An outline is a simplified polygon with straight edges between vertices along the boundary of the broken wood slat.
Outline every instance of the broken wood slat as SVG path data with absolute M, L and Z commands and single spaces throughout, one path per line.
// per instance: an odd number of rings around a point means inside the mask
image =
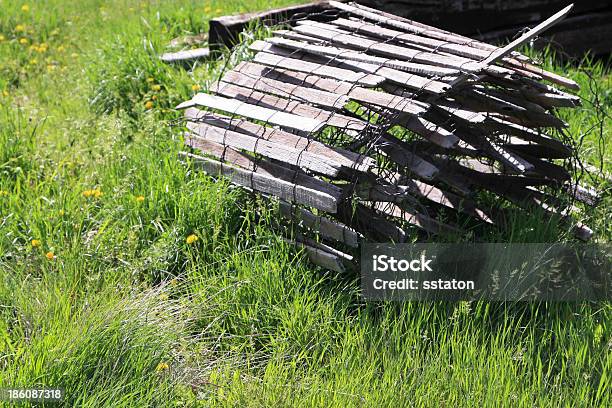
M 178 106 L 177 109 L 185 108 L 195 105 L 203 106 L 239 115 L 293 129 L 300 131 L 311 133 L 319 131 L 324 126 L 325 122 L 310 118 L 306 118 L 282 111 L 274 110 L 255 105 L 248 104 L 244 102 L 203 93 L 198 93 L 189 101 Z
M 375 242 L 384 242 L 389 241 L 397 243 L 406 242 L 407 234 L 403 229 L 387 219 L 386 217 L 370 208 L 360 203 L 353 205 L 346 205 L 340 206 L 338 213 L 338 218 L 348 225 L 359 231 L 369 239 Z
M 258 51 L 266 51 L 255 54 L 254 61 L 261 64 L 276 67 L 294 70 L 300 72 L 310 73 L 322 76 L 360 84 L 364 86 L 373 87 L 380 85 L 384 82 L 385 78 L 377 75 L 365 74 L 361 72 L 356 72 L 345 69 L 318 64 L 298 59 L 290 58 L 291 54 L 277 55 L 275 50 L 270 50 L 266 45 L 267 43 L 259 40 L 251 44 L 250 49 Z
M 520 46 L 528 42 L 533 38 L 567 16 L 573 7 L 573 3 L 526 32 L 518 38 L 507 45 L 492 52 L 490 56 L 483 61 L 483 64 L 491 64 L 497 62 Z
M 306 120 L 315 119 L 322 122 L 323 124 L 340 128 L 350 135 L 355 135 L 366 128 L 368 124 L 361 120 L 333 112 L 327 111 L 313 106 L 267 94 L 234 85 L 224 83 L 213 85 L 210 89 L 217 93 L 240 100 L 246 101 L 256 106 L 266 106 L 283 111 L 288 112 L 298 117 Z
M 423 214 L 421 214 L 415 211 L 409 211 L 392 203 L 386 202 L 364 202 L 363 204 L 367 206 L 370 205 L 375 210 L 395 218 L 398 218 L 410 224 L 418 227 L 429 233 L 436 235 L 448 235 L 459 234 L 462 232 L 457 228 L 443 223 Z
M 492 185 L 507 186 L 519 188 L 523 188 L 529 186 L 539 186 L 550 185 L 551 181 L 546 178 L 517 175 L 509 175 L 489 164 L 483 163 L 476 159 L 464 159 L 454 160 L 438 158 L 431 158 L 434 163 L 441 168 L 461 175 L 467 178 L 472 182 L 486 189 L 490 189 Z
M 191 154 L 186 154 L 193 160 L 194 164 L 211 175 L 221 175 L 227 177 L 234 183 L 251 189 L 278 197 L 286 201 L 310 206 L 328 212 L 335 213 L 337 209 L 337 204 L 340 197 L 275 178 L 256 172 L 244 170 L 202 157 L 198 157 Z
M 393 161 L 399 165 L 404 167 L 412 173 L 424 179 L 429 180 L 433 179 L 438 173 L 438 169 L 433 165 L 409 150 L 402 147 L 402 142 L 393 136 L 385 132 L 381 134 L 379 138 L 374 144 L 374 148 L 384 153 Z
M 358 49 L 364 52 L 406 61 L 415 62 L 455 69 L 466 72 L 474 73 L 478 72 L 483 68 L 473 61 L 459 56 L 450 56 L 446 54 L 436 54 L 432 53 L 375 41 L 370 39 L 354 36 L 347 32 L 340 32 L 340 30 L 334 30 L 333 27 L 323 23 L 314 23 L 301 20 L 293 30 L 299 33 L 328 41 L 346 47 Z
M 411 179 L 398 173 L 392 173 L 385 172 L 378 175 L 389 184 L 383 184 L 379 181 L 365 179 L 361 178 L 357 187 L 358 194 L 363 198 L 364 196 L 369 201 L 386 201 L 396 203 L 409 202 L 419 207 L 419 205 L 413 197 L 424 199 L 436 204 L 465 214 L 487 223 L 492 224 L 493 222 L 489 215 L 477 208 L 474 201 L 443 190 L 430 184 L 417 180 Z M 376 196 L 385 198 L 378 199 L 374 198 Z
M 601 199 L 601 197 L 595 189 L 583 186 L 577 183 L 569 182 L 563 183 L 563 189 L 570 194 L 577 200 L 592 207 L 597 205 Z
M 554 159 L 565 159 L 571 157 L 570 154 L 541 145 L 528 143 L 529 142 L 524 142 L 519 144 L 511 143 L 501 145 L 507 149 L 512 151 L 520 155 L 527 155 L 539 158 Z
M 325 63 L 331 65 L 324 65 L 335 69 L 340 65 L 344 71 L 353 72 L 357 71 L 364 75 L 371 74 L 378 78 L 382 77 L 383 81 L 379 85 L 385 80 L 417 90 L 423 90 L 438 94 L 444 93 L 450 86 L 442 82 L 379 65 L 351 60 L 338 60 L 332 57 L 328 57 Z M 292 55 L 289 51 L 282 52 L 276 44 L 284 46 L 297 52 L 307 52 L 307 49 L 301 49 L 304 45 L 308 46 L 308 44 L 276 38 L 269 38 L 268 46 L 262 45 L 257 46 L 265 53 L 274 53 L 271 55 L 277 55 L 276 58 L 267 57 L 257 57 L 261 54 L 256 55 L 254 61 L 266 65 L 319 75 L 349 82 L 358 82 L 350 80 L 350 77 L 345 79 L 340 75 L 326 75 L 320 71 L 316 71 L 300 68 L 298 64 L 292 63 L 292 66 L 288 66 L 279 55 L 287 56 Z M 265 61 L 271 59 L 276 60 L 275 62 Z M 319 56 L 319 54 L 313 54 L 312 55 Z M 354 69 L 352 71 L 346 68 Z
M 257 64 L 249 63 L 244 63 L 236 69 L 254 75 L 260 75 L 267 78 L 272 78 L 297 85 L 298 84 L 320 89 L 337 94 L 341 94 L 345 95 L 350 99 L 359 102 L 372 104 L 389 108 L 390 109 L 414 115 L 418 115 L 423 113 L 427 110 L 427 105 L 420 102 L 374 90 L 357 86 L 331 79 L 320 77 L 316 75 L 306 74 L 288 70 L 267 68 Z
M 337 221 L 321 216 L 316 215 L 306 209 L 294 206 L 283 201 L 279 201 L 279 213 L 284 217 L 290 220 L 301 222 L 306 226 L 314 229 L 323 237 L 343 243 L 351 247 L 357 248 L 361 240 L 360 234 L 353 229 Z
M 180 63 L 193 62 L 202 59 L 207 59 L 210 55 L 209 48 L 198 48 L 194 49 L 169 53 L 164 53 L 160 58 L 163 62 L 170 63 Z
M 308 151 L 318 155 L 324 156 L 330 160 L 348 168 L 353 168 L 358 171 L 366 171 L 375 164 L 374 160 L 364 155 L 347 150 L 331 147 L 314 139 L 300 136 L 275 128 L 263 126 L 246 120 L 242 118 L 233 118 L 210 112 L 202 111 L 195 108 L 190 108 L 185 111 L 185 117 L 189 120 L 196 123 L 205 123 L 214 126 L 220 127 L 264 139 L 283 144 L 293 148 Z
M 343 273 L 347 271 L 343 261 L 342 257 L 322 249 L 311 246 L 304 243 L 289 240 L 283 238 L 284 241 L 292 245 L 304 250 L 310 262 L 325 269 L 331 270 L 336 272 Z
M 459 70 L 432 65 L 409 62 L 402 60 L 379 57 L 366 54 L 362 52 L 332 46 L 323 44 L 311 44 L 304 41 L 316 41 L 316 38 L 303 35 L 296 35 L 294 31 L 276 31 L 275 34 L 280 35 L 286 41 L 282 41 L 272 38 L 266 40 L 274 45 L 293 44 L 291 48 L 303 50 L 313 54 L 334 58 L 343 59 L 374 64 L 417 74 L 429 76 L 451 76 L 459 74 Z
M 230 71 L 224 75 L 221 81 L 223 82 L 261 91 L 289 99 L 293 99 L 333 109 L 342 109 L 348 101 L 348 98 L 344 95 L 293 85 L 267 78 L 250 76 L 236 71 Z
M 343 193 L 342 189 L 337 186 L 309 175 L 298 168 L 293 168 L 287 167 L 279 163 L 273 163 L 267 160 L 248 155 L 232 148 L 204 139 L 198 138 L 188 133 L 185 140 L 185 144 L 219 160 L 224 163 L 234 166 L 238 166 L 246 170 L 283 180 L 292 183 L 298 184 L 306 188 L 317 190 L 329 195 L 336 197 L 340 197 Z
M 491 51 L 497 48 L 487 44 L 455 34 L 446 32 L 437 28 L 420 24 L 415 24 L 416 22 L 405 19 L 401 19 L 394 15 L 380 12 L 374 9 L 371 9 L 364 6 L 356 5 L 355 3 L 347 4 L 335 1 L 329 1 L 330 5 L 360 17 L 408 32 L 456 44 L 469 45 Z
M 460 139 L 452 133 L 434 123 L 428 121 L 419 117 L 412 117 L 401 123 L 402 126 L 416 133 L 432 143 L 441 147 L 450 149 L 455 147 L 458 143 Z
M 445 52 L 467 58 L 478 60 L 482 60 L 491 54 L 491 53 L 480 49 L 463 45 L 416 35 L 395 30 L 357 20 L 340 18 L 330 23 L 346 29 L 350 29 L 355 32 L 387 40 L 397 41 L 412 45 L 414 44 L 426 47 L 431 50 Z
M 524 126 L 533 127 L 548 127 L 563 128 L 568 126 L 566 122 L 548 113 L 542 112 L 543 108 L 524 107 L 513 103 L 504 95 L 495 95 L 491 93 L 486 93 L 477 89 L 461 92 L 454 92 L 453 97 L 465 106 L 470 109 L 481 112 L 491 112 L 498 113 L 505 116 L 512 117 L 518 122 Z
M 401 112 L 417 115 L 424 113 L 427 109 L 427 105 L 416 101 L 367 88 L 365 88 L 332 79 L 325 78 L 315 75 L 280 69 L 271 69 L 258 64 L 250 63 L 242 63 L 235 69 L 241 72 L 245 72 L 252 75 L 256 75 L 298 85 L 308 86 L 337 94 L 345 95 L 350 99 L 359 102 L 372 104 L 385 107 Z
M 531 101 L 547 107 L 571 108 L 576 107 L 581 105 L 581 101 L 580 98 L 572 95 L 563 95 L 555 93 L 532 93 L 521 91 L 519 91 L 521 95 Z
M 267 140 L 250 136 L 240 133 L 209 125 L 200 123 L 188 123 L 187 127 L 194 135 L 219 144 L 237 149 L 244 150 L 277 160 L 308 169 L 312 171 L 332 177 L 337 177 L 343 167 L 326 158 L 307 151 L 295 149 L 284 145 Z
M 496 128 L 500 131 L 504 133 L 513 135 L 525 140 L 544 146 L 551 149 L 557 150 L 559 154 L 568 155 L 572 155 L 572 149 L 560 141 L 545 134 L 521 125 L 506 121 L 497 117 L 489 116 L 487 119 L 489 125 Z
M 435 203 L 455 210 L 473 217 L 488 224 L 493 224 L 491 217 L 482 210 L 477 207 L 474 201 L 442 190 L 432 185 L 416 180 L 407 180 L 403 179 L 401 183 L 411 188 L 411 191 L 418 196 L 422 197 Z

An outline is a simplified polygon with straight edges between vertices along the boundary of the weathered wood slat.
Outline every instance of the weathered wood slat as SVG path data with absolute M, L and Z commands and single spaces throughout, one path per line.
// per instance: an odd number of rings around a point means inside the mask
M 325 122 L 311 118 L 306 118 L 293 114 L 282 111 L 270 109 L 255 105 L 248 104 L 244 102 L 203 93 L 198 93 L 189 101 L 178 106 L 179 109 L 197 105 L 220 110 L 234 114 L 239 115 L 293 129 L 300 131 L 311 133 L 319 131 L 324 126 Z
M 320 55 L 330 57 L 374 64 L 417 74 L 428 76 L 450 76 L 457 75 L 461 72 L 456 69 L 445 68 L 434 65 L 418 63 L 369 55 L 362 52 L 354 51 L 344 48 L 339 48 L 322 44 L 310 44 L 304 41 L 312 41 L 318 39 L 304 35 L 296 35 L 294 31 L 276 31 L 275 34 L 280 35 L 285 41 L 278 40 L 273 38 L 267 39 L 270 43 L 283 46 L 283 43 L 293 45 L 291 48 L 303 50 L 316 55 Z
M 413 211 L 409 211 L 395 204 L 387 202 L 363 202 L 366 206 L 370 205 L 375 210 L 390 216 L 401 219 L 412 225 L 416 226 L 432 234 L 439 235 L 448 235 L 459 234 L 462 232 L 459 229 L 439 221 L 426 215 Z
M 250 171 L 280 179 L 288 182 L 298 184 L 304 187 L 320 191 L 338 198 L 343 194 L 343 190 L 337 186 L 309 175 L 298 168 L 290 168 L 285 166 L 280 163 L 273 163 L 262 158 L 251 156 L 228 147 L 211 141 L 195 137 L 188 133 L 185 139 L 185 144 L 217 159 L 222 162 L 233 166 L 237 166 Z
M 322 77 L 316 75 L 308 74 L 282 69 L 271 69 L 258 64 L 250 63 L 242 63 L 235 70 L 253 75 L 259 75 L 266 78 L 269 78 L 288 83 L 316 88 L 336 94 L 346 95 L 350 99 L 359 102 L 377 105 L 401 112 L 417 115 L 423 114 L 429 106 L 420 102 L 367 88 L 363 88 L 352 84 Z
M 423 90 L 437 94 L 444 93 L 449 87 L 447 84 L 433 79 L 423 77 L 403 71 L 374 64 L 345 59 L 337 62 L 352 70 L 345 69 L 346 71 L 351 72 L 357 71 L 363 74 L 369 74 L 381 77 L 388 81 L 417 90 Z M 279 38 L 271 38 L 269 44 L 272 46 L 276 45 L 299 51 L 307 52 L 310 47 L 308 44 L 295 41 L 286 40 Z M 309 71 L 298 67 L 283 66 L 279 63 L 275 64 L 265 61 L 255 56 L 255 61 L 266 65 L 275 66 L 318 75 L 331 77 L 338 80 L 344 80 L 349 81 L 349 79 L 344 79 L 339 75 L 334 76 L 328 75 L 324 75 L 319 72 Z M 275 48 L 263 48 L 263 51 L 277 52 Z M 280 56 L 275 60 L 283 60 Z M 333 60 L 336 58 L 332 57 L 329 59 Z M 266 56 L 266 60 L 271 59 Z
M 198 157 L 191 154 L 187 154 L 193 161 L 196 166 L 212 175 L 221 175 L 227 177 L 234 183 L 264 193 L 276 196 L 286 201 L 310 206 L 325 211 L 332 213 L 336 213 L 339 197 L 333 195 L 275 178 L 256 172 L 244 170 L 202 157 Z
M 481 60 L 489 56 L 491 52 L 468 46 L 435 39 L 403 32 L 368 23 L 369 22 L 341 18 L 331 22 L 331 24 L 359 33 L 386 40 L 390 40 L 412 45 L 414 44 L 427 47 L 428 49 L 448 53 L 475 60 Z
M 265 42 L 261 41 L 255 41 L 250 47 L 252 50 L 263 51 L 255 55 L 254 61 L 261 64 L 276 67 L 294 70 L 300 72 L 310 73 L 339 80 L 360 84 L 369 87 L 374 87 L 380 85 L 384 82 L 385 78 L 381 76 L 358 72 L 348 70 L 314 63 L 297 59 L 289 58 L 291 54 L 277 55 L 275 50 L 267 47 Z
M 320 38 L 345 47 L 358 49 L 370 54 L 374 54 L 401 60 L 421 63 L 455 69 L 465 72 L 476 73 L 483 68 L 472 60 L 457 56 L 450 56 L 446 54 L 436 54 L 390 44 L 351 35 L 347 32 L 341 32 L 326 24 L 322 23 L 316 23 L 305 21 L 300 21 L 298 26 L 294 27 L 294 31 L 299 33 L 317 38 Z
M 299 150 L 288 146 L 263 139 L 250 136 L 229 130 L 201 123 L 187 123 L 188 129 L 196 136 L 225 146 L 229 146 L 236 149 L 245 150 L 267 157 L 311 170 L 312 171 L 332 177 L 337 177 L 343 167 L 326 158 L 304 150 Z
M 357 248 L 362 239 L 359 233 L 353 229 L 337 221 L 321 216 L 316 215 L 306 209 L 297 207 L 283 201 L 279 201 L 279 213 L 287 219 L 303 223 L 307 227 L 315 229 L 323 237 L 340 242 L 351 247 Z
M 297 150 L 304 150 L 324 157 L 345 167 L 352 168 L 358 171 L 366 171 L 375 164 L 374 160 L 364 155 L 353 152 L 345 149 L 333 148 L 325 144 L 314 139 L 300 136 L 275 128 L 263 126 L 246 120 L 242 118 L 233 118 L 210 112 L 202 111 L 195 108 L 190 108 L 185 111 L 185 117 L 190 121 L 197 123 L 205 123 L 214 126 L 220 127 L 289 146 Z
M 342 109 L 348 101 L 347 96 L 290 84 L 268 78 L 251 76 L 235 71 L 228 71 L 221 80 L 223 82 L 261 91 L 289 99 L 295 99 L 300 101 L 333 109 Z
M 292 241 L 287 239 L 283 239 L 288 243 L 304 250 L 310 262 L 325 269 L 331 270 L 336 272 L 343 273 L 347 271 L 343 261 L 342 257 L 338 255 L 304 243 Z
M 376 10 L 352 3 L 346 4 L 331 0 L 330 5 L 360 17 L 408 32 L 452 43 L 466 45 L 484 49 L 488 51 L 493 51 L 497 49 L 491 45 L 441 30 L 437 28 L 429 26 L 406 19 L 401 19 L 396 16 L 380 12 Z
M 351 134 L 361 131 L 368 126 L 364 121 L 333 112 L 328 111 L 295 101 L 293 101 L 241 87 L 224 83 L 211 86 L 211 90 L 222 95 L 245 101 L 256 106 L 265 106 L 287 112 L 306 121 L 313 120 L 319 121 L 323 124 L 340 128 Z

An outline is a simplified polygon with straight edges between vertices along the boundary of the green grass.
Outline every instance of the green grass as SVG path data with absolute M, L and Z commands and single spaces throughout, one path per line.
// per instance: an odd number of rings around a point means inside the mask
M 244 54 L 225 55 L 220 62 L 199 66 L 192 72 L 160 63 L 156 57 L 173 37 L 206 31 L 209 17 L 289 3 L 285 1 L 143 2 L 113 1 L 63 2 L 59 0 L 28 2 L 29 12 L 20 11 L 23 3 L 0 0 L 0 160 L 0 387 L 65 387 L 65 406 L 480 406 L 609 406 L 612 359 L 612 311 L 609 303 L 562 304 L 450 303 L 364 303 L 358 296 L 358 276 L 340 276 L 314 268 L 271 231 L 269 210 L 226 182 L 215 181 L 178 161 L 181 132 L 173 106 L 191 96 L 195 83 L 203 87 Z M 601 64 L 585 61 L 579 66 L 558 66 L 547 56 L 545 63 L 579 81 L 584 98 L 597 98 L 598 110 L 588 103 L 566 115 L 573 136 L 590 163 L 611 171 L 611 119 L 605 116 L 602 133 L 596 128 L 598 112 L 612 107 L 612 76 Z M 516 242 L 568 239 L 565 228 L 534 215 L 517 216 L 509 232 L 492 235 L 491 239 Z M 596 241 L 609 242 L 612 237 L 609 193 L 597 210 L 584 209 L 582 219 L 596 230 Z M 84 197 L 86 190 L 97 190 L 103 194 Z M 190 245 L 185 239 L 193 233 L 199 239 Z

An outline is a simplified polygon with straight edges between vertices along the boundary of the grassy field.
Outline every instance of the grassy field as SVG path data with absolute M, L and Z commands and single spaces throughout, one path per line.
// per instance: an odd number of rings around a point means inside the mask
M 0 0 L 0 387 L 63 387 L 66 392 L 65 406 L 374 406 L 454 406 L 590 407 L 611 405 L 612 311 L 609 303 L 560 304 L 458 303 L 364 303 L 358 296 L 358 276 L 336 276 L 314 268 L 269 229 L 269 214 L 224 181 L 217 182 L 178 161 L 181 130 L 173 107 L 203 87 L 225 66 L 247 56 L 244 51 L 189 71 L 159 63 L 157 56 L 173 37 L 206 31 L 209 17 L 285 4 L 290 1 L 96 1 L 66 2 L 58 0 L 21 2 Z M 582 83 L 581 96 L 596 101 L 597 109 L 589 103 L 566 116 L 580 148 L 592 164 L 610 169 L 612 122 L 608 116 L 612 103 L 612 78 L 602 65 L 585 62 L 582 67 L 554 67 Z M 534 216 L 519 219 L 508 233 L 496 238 L 503 241 L 528 242 L 568 239 L 563 227 Z M 596 230 L 596 241 L 609 242 L 612 237 L 609 193 L 597 211 L 585 209 L 583 219 Z

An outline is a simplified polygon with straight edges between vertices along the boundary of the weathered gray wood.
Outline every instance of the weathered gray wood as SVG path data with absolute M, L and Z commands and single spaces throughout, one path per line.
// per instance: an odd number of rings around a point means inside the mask
M 248 104 L 244 102 L 203 93 L 198 93 L 189 101 L 178 106 L 177 109 L 185 108 L 197 105 L 220 110 L 234 114 L 239 115 L 293 129 L 310 133 L 318 131 L 324 126 L 325 122 L 316 119 L 303 117 L 282 111 L 270 109 L 255 105 Z
M 385 78 L 381 76 L 359 72 L 318 64 L 289 57 L 290 53 L 283 55 L 277 55 L 275 50 L 267 47 L 265 42 L 261 41 L 256 41 L 249 47 L 254 50 L 263 51 L 255 55 L 254 61 L 261 64 L 276 67 L 294 70 L 300 72 L 310 73 L 322 76 L 360 84 L 364 86 L 373 87 L 380 85 L 384 82 Z
M 289 99 L 295 99 L 300 101 L 333 109 L 342 109 L 348 101 L 348 97 L 344 95 L 298 86 L 263 77 L 252 76 L 235 71 L 229 71 L 224 76 L 221 81 L 227 83 L 261 91 Z
M 297 26 L 293 28 L 296 32 L 317 38 L 320 38 L 345 47 L 358 49 L 370 54 L 379 55 L 396 59 L 409 61 L 455 69 L 465 72 L 475 73 L 480 71 L 484 68 L 472 60 L 457 56 L 450 56 L 447 54 L 436 54 L 424 51 L 377 41 L 352 35 L 347 32 L 341 32 L 326 24 L 304 21 L 300 21 Z
M 445 52 L 476 60 L 481 60 L 490 55 L 490 52 L 464 45 L 438 40 L 431 38 L 412 34 L 387 28 L 360 20 L 340 18 L 330 23 L 357 33 L 366 34 L 373 37 L 399 42 L 407 44 L 424 46 L 430 50 L 435 50 L 441 52 Z
M 311 189 L 316 190 L 335 197 L 339 197 L 343 194 L 343 190 L 337 186 L 309 175 L 298 168 L 291 168 L 279 163 L 273 163 L 262 158 L 251 156 L 233 149 L 233 148 L 203 139 L 195 137 L 188 133 L 185 139 L 185 144 L 219 160 L 223 163 L 240 167 L 244 169 L 299 185 Z
M 284 44 L 292 48 L 297 49 L 317 55 L 374 64 L 417 74 L 428 76 L 450 76 L 459 74 L 460 70 L 441 67 L 435 65 L 409 62 L 402 60 L 379 57 L 366 54 L 362 52 L 320 44 L 310 44 L 304 41 L 316 41 L 316 38 L 303 35 L 296 36 L 295 31 L 275 31 L 275 35 L 280 35 L 284 39 L 277 39 L 271 38 L 266 40 L 273 44 L 282 46 Z
M 302 222 L 306 226 L 315 230 L 323 237 L 357 248 L 362 239 L 359 233 L 346 225 L 326 217 L 316 215 L 306 209 L 294 206 L 283 201 L 279 201 L 279 211 L 282 216 L 292 221 Z
M 313 247 L 313 246 L 302 243 L 284 239 L 285 242 L 300 248 L 304 250 L 310 262 L 325 269 L 330 270 L 341 273 L 347 272 L 343 262 L 342 257 L 322 249 Z
M 209 48 L 199 48 L 195 49 L 168 53 L 165 53 L 160 57 L 163 62 L 170 63 L 176 63 L 193 62 L 202 59 L 207 59 L 210 55 Z
M 240 133 L 206 124 L 188 122 L 187 127 L 194 135 L 219 144 L 232 147 L 236 149 L 244 150 L 287 163 L 308 169 L 312 171 L 332 177 L 337 177 L 342 169 L 342 166 L 326 158 L 304 150 L 295 149 L 291 147 L 264 139 L 250 136 Z
M 384 79 L 376 85 L 381 85 L 385 80 L 417 90 L 423 90 L 437 94 L 443 93 L 450 88 L 448 85 L 442 82 L 408 73 L 408 72 L 398 70 L 374 64 L 348 60 L 336 60 L 333 58 L 328 58 L 329 63 L 335 61 L 335 64 L 323 65 L 326 67 L 343 70 L 355 74 L 355 70 L 361 75 L 374 75 L 374 77 Z M 259 44 L 257 48 L 262 50 L 265 53 L 273 53 L 274 57 L 270 57 L 265 54 L 260 53 L 255 56 L 254 61 L 265 65 L 319 75 L 325 77 L 329 77 L 342 81 L 358 83 L 364 86 L 368 86 L 368 84 L 361 81 L 357 81 L 349 75 L 344 77 L 340 74 L 331 75 L 321 70 L 315 70 L 315 68 L 305 68 L 300 65 L 302 61 L 295 63 L 295 60 L 288 63 L 283 57 L 293 54 L 287 49 L 283 54 L 282 48 L 266 42 L 267 46 Z M 282 39 L 267 39 L 270 41 L 278 41 Z M 301 51 L 296 48 L 292 48 L 296 53 Z M 336 68 L 339 64 L 344 68 Z M 299 44 L 297 46 L 301 47 L 303 45 Z
M 339 198 L 323 192 L 305 187 L 259 173 L 245 170 L 202 157 L 200 157 L 190 154 L 185 154 L 192 159 L 194 164 L 209 174 L 214 175 L 221 175 L 227 177 L 234 183 L 264 193 L 276 196 L 286 201 L 305 205 L 309 206 L 332 213 L 336 212 Z
M 367 123 L 361 120 L 325 110 L 309 105 L 295 101 L 293 101 L 241 87 L 224 83 L 219 83 L 210 87 L 215 92 L 230 97 L 245 101 L 257 106 L 265 106 L 285 112 L 289 112 L 294 115 L 305 120 L 314 119 L 321 122 L 326 125 L 337 127 L 342 129 L 349 134 L 355 135 L 367 127 Z
M 268 68 L 258 64 L 250 63 L 241 63 L 236 70 L 250 74 L 278 80 L 284 82 L 316 88 L 337 94 L 345 95 L 350 99 L 359 102 L 377 105 L 401 112 L 417 115 L 423 114 L 427 110 L 428 105 L 424 103 L 374 90 L 335 80 L 289 70 Z
M 275 128 L 263 126 L 246 120 L 242 118 L 233 118 L 210 112 L 202 111 L 195 108 L 190 108 L 185 111 L 185 117 L 192 122 L 203 123 L 235 131 L 267 140 L 283 144 L 298 150 L 305 150 L 324 157 L 345 167 L 354 169 L 358 171 L 366 171 L 375 164 L 374 160 L 364 155 L 353 152 L 345 149 L 333 148 L 325 144 L 314 139 L 300 136 Z

